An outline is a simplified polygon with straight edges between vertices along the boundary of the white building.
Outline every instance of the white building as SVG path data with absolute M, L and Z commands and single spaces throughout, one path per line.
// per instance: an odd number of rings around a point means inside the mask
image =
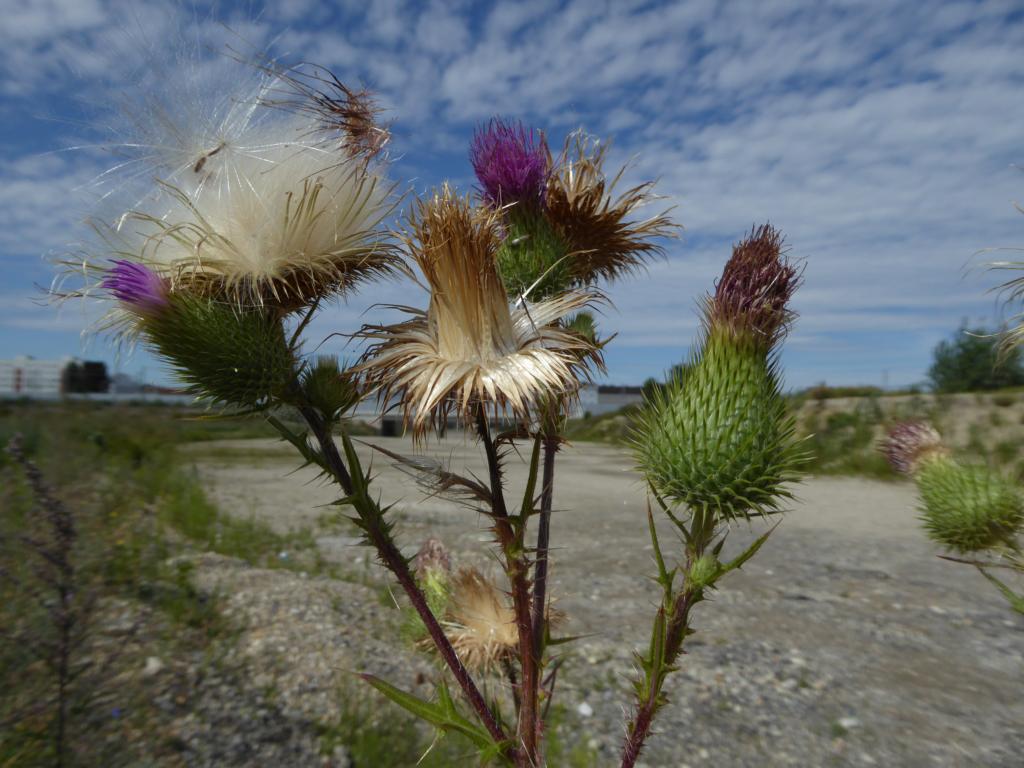
M 0 360 L 0 397 L 17 397 L 48 398 L 59 397 L 63 390 L 64 373 L 68 366 L 77 361 L 70 356 L 55 360 L 40 360 L 27 356 L 19 356 L 11 360 Z

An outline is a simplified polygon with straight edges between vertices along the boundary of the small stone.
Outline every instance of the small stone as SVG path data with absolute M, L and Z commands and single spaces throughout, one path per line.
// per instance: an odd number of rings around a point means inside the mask
M 843 717 L 838 720 L 838 724 L 843 728 L 847 730 L 851 730 L 860 727 L 861 723 L 858 718 L 852 717 Z
M 152 656 L 146 658 L 144 666 L 143 673 L 144 677 L 152 677 L 158 674 L 163 670 L 165 665 L 159 658 Z
M 578 705 L 577 711 L 581 717 L 588 718 L 593 715 L 594 711 L 591 705 L 587 702 L 583 702 Z

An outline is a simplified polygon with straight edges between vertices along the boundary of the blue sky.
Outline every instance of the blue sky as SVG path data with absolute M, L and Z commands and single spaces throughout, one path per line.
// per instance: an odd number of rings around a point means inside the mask
M 795 302 L 801 316 L 783 354 L 788 385 L 799 387 L 818 382 L 904 385 L 924 379 L 933 345 L 965 319 L 992 324 L 1000 314 L 982 248 L 1024 245 L 1024 217 L 1013 206 L 1024 194 L 1024 97 L 1024 13 L 1016 2 L 648 2 L 576 0 L 497 3 L 314 0 L 229 4 L 88 0 L 0 0 L 0 265 L 0 359 L 27 352 L 43 358 L 74 354 L 115 362 L 116 350 L 102 337 L 84 342 L 79 332 L 96 318 L 96 307 L 46 307 L 37 286 L 49 285 L 53 272 L 46 258 L 73 251 L 95 206 L 92 179 L 113 162 L 101 150 L 64 148 L 104 143 L 122 93 L 179 38 L 199 39 L 210 48 L 269 49 L 286 61 L 311 61 L 331 68 L 344 81 L 374 88 L 394 125 L 392 178 L 420 192 L 448 177 L 464 190 L 473 186 L 466 150 L 474 126 L 495 114 L 516 117 L 546 131 L 555 146 L 575 127 L 613 141 L 613 162 L 633 161 L 626 182 L 654 179 L 686 232 L 646 274 L 614 285 L 601 329 L 620 334 L 606 352 L 611 383 L 639 383 L 683 358 L 696 329 L 695 300 L 711 286 L 732 244 L 754 223 L 769 220 L 786 233 L 794 256 L 806 261 L 805 283 Z M 417 287 L 394 283 L 372 288 L 325 312 L 312 327 L 314 338 L 349 331 L 376 315 L 374 302 L 425 303 Z M 140 352 L 117 358 L 118 368 L 160 378 L 160 364 Z

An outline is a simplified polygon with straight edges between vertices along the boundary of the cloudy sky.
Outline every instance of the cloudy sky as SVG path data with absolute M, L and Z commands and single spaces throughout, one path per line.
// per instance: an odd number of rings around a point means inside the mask
M 654 179 L 686 232 L 646 274 L 614 286 L 602 329 L 620 334 L 608 350 L 609 382 L 638 383 L 684 357 L 696 327 L 694 300 L 710 287 L 731 246 L 752 224 L 769 220 L 782 230 L 807 271 L 795 305 L 801 316 L 784 353 L 787 382 L 796 388 L 817 382 L 903 385 L 923 380 L 933 345 L 966 320 L 991 324 L 1000 316 L 984 248 L 1024 244 L 1024 218 L 1013 205 L 1024 198 L 1024 97 L 1024 13 L 1019 2 L 718 1 L 652 2 L 577 0 L 493 3 L 336 0 L 224 3 L 87 0 L 0 0 L 0 265 L 0 359 L 27 352 L 41 358 L 72 354 L 115 362 L 115 351 L 102 337 L 84 341 L 79 333 L 95 316 L 96 308 L 66 306 L 59 312 L 38 300 L 54 274 L 46 259 L 73 251 L 95 206 L 93 179 L 113 162 L 101 149 L 125 94 L 157 60 L 170 61 L 178 39 L 199 40 L 216 57 L 226 49 L 269 51 L 287 61 L 310 61 L 329 67 L 344 81 L 375 88 L 394 125 L 392 176 L 415 192 L 448 178 L 467 191 L 473 184 L 465 148 L 475 126 L 497 113 L 543 128 L 555 146 L 576 127 L 612 140 L 615 163 L 632 162 L 626 181 Z M 323 314 L 313 329 L 321 338 L 375 318 L 374 302 L 424 303 L 417 288 L 393 283 L 361 294 Z M 139 352 L 116 360 L 121 369 L 160 379 L 160 364 Z

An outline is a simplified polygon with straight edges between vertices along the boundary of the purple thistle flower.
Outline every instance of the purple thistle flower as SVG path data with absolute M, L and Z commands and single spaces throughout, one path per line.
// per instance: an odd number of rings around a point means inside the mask
M 937 431 L 928 422 L 903 422 L 894 426 L 879 446 L 881 451 L 895 470 L 903 474 L 913 474 L 924 458 L 945 455 L 946 451 L 941 438 Z
M 125 260 L 114 260 L 114 266 L 102 279 L 101 286 L 135 311 L 142 313 L 153 313 L 166 307 L 168 303 L 168 295 L 166 281 L 155 272 L 142 264 Z
M 791 316 L 788 303 L 800 282 L 800 271 L 785 258 L 782 234 L 769 225 L 765 225 L 753 229 L 746 239 L 734 247 L 732 256 L 727 263 L 717 284 L 713 302 L 713 313 L 715 319 L 750 328 L 773 342 Z
M 543 206 L 549 171 L 549 162 L 546 144 L 542 135 L 538 137 L 534 130 L 525 128 L 521 122 L 507 122 L 496 118 L 476 131 L 470 148 L 470 159 L 487 201 L 494 205 L 513 203 L 535 203 Z

